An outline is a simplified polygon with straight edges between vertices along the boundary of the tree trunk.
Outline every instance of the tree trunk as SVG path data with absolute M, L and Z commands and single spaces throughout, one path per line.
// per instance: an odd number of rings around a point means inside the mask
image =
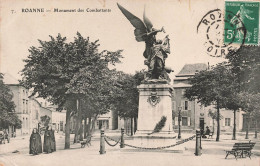
M 217 134 L 216 141 L 219 141 L 220 133 L 220 113 L 219 104 L 217 101 Z
M 257 138 L 257 119 L 255 122 L 255 138 Z
M 131 130 L 130 128 L 131 134 L 130 132 L 131 136 L 133 136 L 134 126 L 133 122 L 133 118 L 131 118 L 130 120 Z
M 90 135 L 91 127 L 91 117 L 88 117 L 87 131 L 87 136 Z
M 70 116 L 71 110 L 67 110 L 66 113 L 66 118 L 65 133 L 65 149 L 69 149 L 70 147 Z
M 88 135 L 92 136 L 93 133 L 95 129 L 95 123 L 97 118 L 97 114 L 93 119 L 91 117 L 90 119 L 92 119 L 90 122 L 91 122 L 90 125 L 91 123 L 90 129 L 88 133 Z
M 79 136 L 79 140 L 82 141 L 83 141 L 83 130 L 82 119 L 80 122 Z
M 233 135 L 232 140 L 236 140 L 236 110 L 234 110 L 234 118 L 233 131 Z
M 248 115 L 247 119 L 247 123 L 246 134 L 245 140 L 246 139 L 250 138 L 248 137 L 250 125 L 250 119 Z
M 87 126 L 88 128 L 87 123 L 87 117 L 85 117 L 84 120 L 84 139 L 86 139 L 87 135 Z
M 215 122 L 213 118 L 213 134 L 215 130 L 214 127 L 215 129 Z
M 134 134 L 136 132 L 137 128 L 137 119 L 138 118 L 134 117 Z
M 75 130 L 74 143 L 78 143 L 77 142 L 79 139 L 79 134 L 81 133 L 79 133 L 81 125 L 82 114 L 81 107 L 81 103 L 79 98 L 77 101 L 77 114 L 76 125 Z

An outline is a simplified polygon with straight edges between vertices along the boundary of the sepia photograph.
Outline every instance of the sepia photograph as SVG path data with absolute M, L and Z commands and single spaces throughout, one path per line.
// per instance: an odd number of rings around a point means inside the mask
M 187 166 L 260 166 L 260 31 L 260 0 L 254 0 L 95 0 L 0 0 L 0 166 L 86 166 L 141 166 L 145 165 L 156 166 L 180 165 Z

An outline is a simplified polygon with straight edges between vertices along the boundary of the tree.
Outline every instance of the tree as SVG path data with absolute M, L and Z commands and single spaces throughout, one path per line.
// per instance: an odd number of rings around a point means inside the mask
M 84 118 L 85 122 L 88 119 L 89 124 L 84 126 L 90 128 L 85 132 L 88 132 L 88 135 L 91 135 L 94 128 L 94 123 L 96 120 L 98 115 L 104 114 L 111 110 L 112 100 L 114 94 L 116 94 L 117 87 L 115 87 L 115 81 L 114 76 L 117 72 L 114 70 L 110 70 L 108 67 L 108 62 L 112 60 L 104 59 L 100 59 L 95 62 L 95 65 L 90 65 L 86 67 L 81 70 L 76 74 L 74 76 L 69 85 L 68 84 L 69 89 L 72 89 L 71 93 L 75 93 L 83 95 L 79 101 L 78 106 L 80 108 L 77 112 L 77 124 L 79 129 L 83 131 L 81 123 Z M 76 129 L 74 143 L 78 140 L 77 136 L 81 134 Z M 115 64 L 118 60 L 114 59 L 112 63 Z
M 232 140 L 236 140 L 236 113 L 241 107 L 238 96 L 240 94 L 236 92 L 235 91 L 235 90 L 231 91 L 230 91 L 229 95 L 226 99 L 226 102 L 224 107 L 227 109 L 232 110 L 233 110 L 234 119 L 233 126 L 233 133 Z
M 222 108 L 226 108 L 227 104 L 227 99 L 231 98 L 230 97 L 230 91 L 231 93 L 233 88 L 232 83 L 233 83 L 228 69 L 226 63 L 221 63 L 212 68 L 212 69 L 200 71 L 200 72 L 194 75 L 195 76 L 189 79 L 189 80 L 192 86 L 192 87 L 187 89 L 185 95 L 189 100 L 193 100 L 198 99 L 198 102 L 205 106 L 214 105 L 216 106 L 217 112 L 217 118 L 216 116 L 217 124 L 217 134 L 216 141 L 219 141 L 220 133 L 220 123 L 219 125 L 220 117 L 220 109 Z
M 99 48 L 98 40 L 92 42 L 87 38 L 83 38 L 79 32 L 76 36 L 73 42 L 66 43 L 66 37 L 62 37 L 60 34 L 55 38 L 50 35 L 51 41 L 45 41 L 39 40 L 40 46 L 38 47 L 32 46 L 29 50 L 30 56 L 23 62 L 27 63 L 22 71 L 23 80 L 22 78 L 22 84 L 28 88 L 32 88 L 33 92 L 32 95 L 36 95 L 39 97 L 46 98 L 54 104 L 58 105 L 60 109 L 64 108 L 67 110 L 66 115 L 65 144 L 65 149 L 70 148 L 70 118 L 75 112 L 79 114 L 82 110 L 77 107 L 77 103 L 81 103 L 81 99 L 85 98 L 88 93 L 92 96 L 99 96 L 94 93 L 95 81 L 99 81 L 99 87 L 104 80 L 98 73 L 97 75 L 92 74 L 102 68 L 106 67 L 110 64 L 114 64 L 120 62 L 121 54 L 122 50 L 120 50 L 113 52 L 106 50 L 99 52 L 98 48 Z
M 217 113 L 215 110 L 214 112 L 210 109 L 208 113 L 208 116 L 212 118 L 213 122 L 213 132 L 214 134 L 215 122 L 214 120 L 218 119 L 217 118 Z M 223 117 L 220 113 L 220 120 L 224 118 Z
M 225 94 L 223 94 L 224 101 L 222 102 L 223 106 L 222 107 L 229 110 L 233 110 L 233 117 L 234 115 L 233 122 L 233 133 L 232 140 L 236 140 L 236 113 L 241 107 L 241 103 L 239 98 L 240 88 L 239 82 L 237 82 L 236 77 L 232 71 L 228 63 L 223 63 L 224 67 L 225 74 L 223 74 L 222 79 L 226 79 L 228 81 L 224 84 L 225 86 L 223 90 L 225 90 Z
M 260 74 L 259 76 L 260 70 L 260 55 L 259 57 L 260 48 L 256 46 L 242 46 L 240 50 L 234 54 L 232 55 L 227 55 L 227 59 L 229 60 L 229 64 L 231 68 L 231 70 L 235 75 L 236 81 L 239 83 L 240 87 L 240 92 L 247 92 L 252 94 L 259 93 L 260 91 Z
M 260 114 L 260 103 L 259 105 L 260 97 L 260 93 L 253 94 L 244 92 L 245 93 L 241 93 L 239 97 L 240 97 L 240 100 L 243 106 L 243 110 L 246 111 L 247 114 L 246 115 L 247 122 L 246 133 L 246 139 L 248 139 L 248 134 L 250 127 L 250 122 L 251 120 L 255 120 L 256 125 L 255 127 L 255 131 L 257 134 L 257 121 L 259 120 Z
M 252 121 L 251 115 L 255 115 L 252 117 L 257 117 L 258 114 L 259 116 L 259 111 L 260 109 L 255 108 L 255 107 L 260 105 L 254 100 L 259 98 L 260 88 L 260 55 L 259 57 L 260 48 L 256 46 L 242 46 L 240 50 L 233 55 L 227 55 L 231 69 L 232 73 L 235 75 L 234 79 L 239 85 L 239 92 L 238 96 L 240 105 L 244 112 L 245 110 L 247 114 L 247 121 L 246 138 L 248 138 L 249 126 L 251 119 Z
M 3 75 L 4 74 L 0 73 L 0 127 L 2 127 L 6 129 L 10 126 L 14 126 L 16 128 L 21 128 L 21 120 L 19 120 L 18 116 L 14 113 L 15 107 L 15 103 L 12 101 L 13 95 L 11 91 L 8 86 L 4 84 L 3 79 Z
M 118 79 L 118 83 L 120 84 L 119 89 L 120 89 L 114 99 L 114 106 L 120 117 L 126 118 L 130 118 L 131 122 L 131 134 L 132 136 L 137 127 L 138 108 L 139 98 L 139 93 L 137 87 L 137 86 L 141 84 L 141 82 L 144 78 L 144 70 L 141 71 L 137 72 L 136 71 L 135 75 L 126 74 L 124 73 L 120 73 L 120 77 Z

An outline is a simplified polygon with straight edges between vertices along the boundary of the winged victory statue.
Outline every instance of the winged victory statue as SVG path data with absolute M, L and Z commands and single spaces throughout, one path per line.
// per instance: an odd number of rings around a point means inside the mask
M 134 27 L 135 28 L 134 32 L 135 38 L 137 42 L 145 42 L 145 50 L 143 54 L 145 58 L 144 64 L 148 66 L 148 72 L 146 72 L 144 82 L 167 82 L 171 81 L 167 73 L 174 71 L 169 68 L 165 67 L 165 60 L 170 52 L 170 40 L 167 34 L 163 40 L 157 40 L 156 37 L 157 33 L 162 32 L 166 33 L 163 27 L 160 30 L 153 28 L 153 25 L 150 20 L 146 17 L 145 10 L 144 11 L 143 17 L 143 21 L 134 15 L 119 4 L 117 3 L 118 6 L 121 11 Z

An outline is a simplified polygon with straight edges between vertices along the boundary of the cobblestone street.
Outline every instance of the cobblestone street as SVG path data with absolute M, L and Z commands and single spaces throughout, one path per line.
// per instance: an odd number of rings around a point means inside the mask
M 210 166 L 228 165 L 245 166 L 243 165 L 254 166 L 259 166 L 260 162 L 260 141 L 254 138 L 253 132 L 249 138 L 254 142 L 256 142 L 251 159 L 249 158 L 239 158 L 236 160 L 234 156 L 230 155 L 227 160 L 225 157 L 226 152 L 223 150 L 231 150 L 234 143 L 237 142 L 247 142 L 242 133 L 238 133 L 238 140 L 229 140 L 233 135 L 226 134 L 221 136 L 220 142 L 216 142 L 214 137 L 209 139 L 202 139 L 202 156 L 194 156 L 195 148 L 195 139 L 194 139 L 171 149 L 157 150 L 143 150 L 127 147 L 120 149 L 119 145 L 111 147 L 106 144 L 106 154 L 100 155 L 99 152 L 99 131 L 96 131 L 92 140 L 92 144 L 90 147 L 80 148 L 80 144 L 72 144 L 70 150 L 64 150 L 64 135 L 60 134 L 56 134 L 57 150 L 56 152 L 49 154 L 42 154 L 35 156 L 28 155 L 29 136 L 18 137 L 11 139 L 11 143 L 7 144 L 0 144 L 0 166 L 7 166 L 33 165 L 46 166 L 48 165 L 57 166 L 61 164 L 65 166 L 74 165 L 113 165 L 117 166 L 122 165 L 126 166 L 139 165 L 172 165 L 177 163 L 179 165 L 201 165 Z M 112 131 L 106 131 L 107 135 L 117 140 L 120 136 L 120 132 Z M 126 136 L 125 143 L 134 145 L 137 143 L 129 137 Z M 193 135 L 191 134 L 183 133 L 182 138 L 184 139 Z M 11 153 L 18 149 L 18 153 Z M 71 142 L 73 137 L 71 134 Z M 116 142 L 110 142 L 114 144 Z

